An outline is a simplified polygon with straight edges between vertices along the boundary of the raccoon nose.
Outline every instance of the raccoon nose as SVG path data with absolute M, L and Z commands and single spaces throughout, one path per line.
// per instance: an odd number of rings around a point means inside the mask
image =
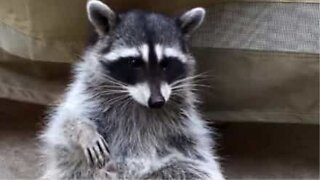
M 155 96 L 151 96 L 148 101 L 148 104 L 150 108 L 160 108 L 164 105 L 165 101 L 164 97 L 161 95 L 157 95 Z

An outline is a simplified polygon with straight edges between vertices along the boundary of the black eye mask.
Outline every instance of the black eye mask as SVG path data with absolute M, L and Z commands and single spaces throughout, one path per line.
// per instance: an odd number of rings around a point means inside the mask
M 165 57 L 165 58 L 161 60 L 160 65 L 162 68 L 164 72 L 165 78 L 166 80 L 169 84 L 180 78 L 182 78 L 186 76 L 186 65 L 183 63 L 178 59 L 174 57 Z
M 184 64 L 178 59 L 174 57 L 166 57 L 159 62 L 161 63 L 153 64 L 147 64 L 143 61 L 141 57 L 123 57 L 115 61 L 109 62 L 104 61 L 100 61 L 106 70 L 106 73 L 113 78 L 127 84 L 132 85 L 136 84 L 143 81 L 150 79 L 159 79 L 157 80 L 168 82 L 169 84 L 177 80 L 186 76 L 186 65 Z
M 132 85 L 141 82 L 145 79 L 145 64 L 141 58 L 139 57 L 123 57 L 125 58 L 120 58 L 117 60 L 110 62 L 100 61 L 106 70 L 106 73 L 113 78 L 127 84 Z

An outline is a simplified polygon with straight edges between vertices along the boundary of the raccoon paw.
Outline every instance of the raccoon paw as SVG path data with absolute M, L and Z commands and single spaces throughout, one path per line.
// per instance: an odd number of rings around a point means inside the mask
M 103 137 L 100 135 L 98 133 L 96 137 L 92 139 L 91 143 L 89 143 L 85 146 L 83 146 L 84 153 L 87 161 L 89 165 L 100 168 L 100 169 L 105 166 L 106 163 L 110 161 L 108 145 L 107 144 Z

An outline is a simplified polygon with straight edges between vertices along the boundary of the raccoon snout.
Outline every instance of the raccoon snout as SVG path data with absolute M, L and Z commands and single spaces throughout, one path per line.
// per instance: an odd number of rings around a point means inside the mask
M 169 100 L 171 92 L 171 87 L 166 83 L 159 83 L 161 84 L 154 83 L 150 83 L 142 82 L 144 83 L 139 83 L 135 85 L 129 86 L 126 87 L 128 91 L 130 96 L 137 102 L 142 105 L 149 108 L 160 108 Z
M 163 96 L 160 94 L 156 94 L 158 95 L 151 95 L 151 96 L 148 101 L 148 106 L 151 108 L 160 108 L 165 104 L 165 100 Z

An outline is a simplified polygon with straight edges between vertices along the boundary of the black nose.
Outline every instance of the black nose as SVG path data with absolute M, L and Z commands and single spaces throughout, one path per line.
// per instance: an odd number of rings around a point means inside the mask
M 165 102 L 165 101 L 164 97 L 160 95 L 156 95 L 158 96 L 151 96 L 148 101 L 148 104 L 150 108 L 159 108 L 163 106 Z

